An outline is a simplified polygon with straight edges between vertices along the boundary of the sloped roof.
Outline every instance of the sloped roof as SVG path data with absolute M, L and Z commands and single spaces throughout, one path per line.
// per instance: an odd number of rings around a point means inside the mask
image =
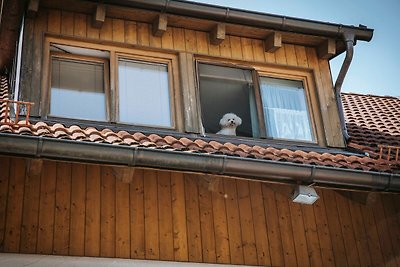
M 311 151 L 283 149 L 267 145 L 263 146 L 255 145 L 224 143 L 212 140 L 205 140 L 201 138 L 188 138 L 171 135 L 161 136 L 157 134 L 145 134 L 141 132 L 115 131 L 108 129 L 97 129 L 93 127 L 83 128 L 77 125 L 67 127 L 59 123 L 52 124 L 45 122 L 38 122 L 34 124 L 24 125 L 25 121 L 20 121 L 18 125 L 8 125 L 0 122 L 0 133 L 45 137 L 59 139 L 67 139 L 82 142 L 102 143 L 120 146 L 138 147 L 192 153 L 214 154 L 245 158 L 254 158 L 268 161 L 289 162 L 300 164 L 315 165 L 338 168 L 385 172 L 391 173 L 399 171 L 399 164 L 382 159 L 378 159 L 375 154 L 368 156 L 360 154 L 350 156 L 346 153 L 319 153 Z M 351 94 L 343 94 L 343 100 L 351 139 L 350 146 L 368 152 L 377 151 L 377 144 L 381 143 L 381 137 L 375 134 L 378 132 L 383 134 L 386 144 L 399 144 L 400 140 L 399 130 L 400 131 L 399 115 L 400 100 L 396 98 L 367 96 Z M 8 89 L 6 77 L 2 77 L 0 83 L 0 99 L 4 100 L 8 99 Z M 1 103 L 0 120 L 4 123 L 5 109 L 5 103 Z M 384 119 L 390 113 L 390 122 Z M 380 123 L 381 120 L 386 122 L 384 124 Z M 368 117 L 367 113 L 371 113 Z M 367 145 L 371 142 L 371 146 Z

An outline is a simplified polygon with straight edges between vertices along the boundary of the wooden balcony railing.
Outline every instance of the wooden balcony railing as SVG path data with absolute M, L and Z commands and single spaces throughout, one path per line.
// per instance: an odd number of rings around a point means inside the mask
M 400 147 L 398 146 L 382 145 L 380 145 L 378 146 L 380 150 L 379 153 L 379 159 L 387 160 L 388 161 L 392 161 L 396 163 L 400 163 L 399 159 Z
M 14 125 L 29 125 L 29 119 L 30 115 L 31 107 L 34 103 L 30 102 L 19 101 L 9 100 L 0 100 L 1 111 L 2 111 L 0 124 L 4 124 L 13 126 Z M 19 117 L 22 116 L 25 118 L 24 123 L 23 121 L 19 122 Z M 15 111 L 15 113 L 10 111 Z M 5 102 L 5 107 L 4 105 Z

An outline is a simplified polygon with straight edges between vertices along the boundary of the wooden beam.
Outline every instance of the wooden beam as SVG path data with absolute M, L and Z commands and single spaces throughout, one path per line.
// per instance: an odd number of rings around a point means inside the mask
M 27 17 L 32 18 L 34 18 L 36 15 L 38 11 L 39 5 L 39 0 L 30 0 L 28 5 L 27 12 Z
M 267 37 L 265 40 L 265 52 L 273 53 L 274 52 L 280 48 L 282 47 L 282 37 L 281 33 L 275 32 L 271 34 L 267 36 Z
M 226 31 L 225 27 L 225 23 L 219 23 L 213 27 L 209 34 L 210 36 L 210 43 L 214 45 L 218 45 L 224 41 L 225 39 Z
M 167 15 L 165 14 L 159 14 L 154 20 L 152 26 L 152 34 L 155 36 L 161 37 L 166 31 L 168 22 Z
M 318 57 L 322 59 L 328 59 L 332 57 L 336 54 L 336 43 L 334 39 L 326 39 L 318 48 Z
M 116 178 L 125 183 L 130 183 L 132 182 L 135 171 L 135 168 L 131 167 L 119 166 L 114 166 L 113 168 L 112 166 L 113 173 Z
M 103 4 L 97 4 L 93 15 L 92 26 L 99 29 L 101 28 L 105 20 L 106 14 L 106 6 Z
M 30 177 L 36 176 L 40 176 L 41 172 L 42 172 L 43 160 L 41 159 L 27 159 L 26 170 L 27 176 Z

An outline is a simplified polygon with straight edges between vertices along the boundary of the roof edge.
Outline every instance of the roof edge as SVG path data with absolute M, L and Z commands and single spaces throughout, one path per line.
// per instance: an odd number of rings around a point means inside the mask
M 236 23 L 244 25 L 269 28 L 276 30 L 309 34 L 333 38 L 341 38 L 344 33 L 353 33 L 356 40 L 371 41 L 374 30 L 362 25 L 358 26 L 338 24 L 278 15 L 264 13 L 221 6 L 180 0 L 155 0 L 151 1 L 145 0 L 103 0 L 102 3 L 106 4 L 140 8 L 152 10 L 164 13 L 169 13 L 179 15 L 190 16 L 198 18 L 217 20 L 223 22 Z M 92 2 L 98 2 L 98 0 L 88 0 Z
M 271 181 L 295 184 L 299 183 L 306 184 L 313 184 L 335 188 L 355 189 L 369 191 L 381 191 L 400 192 L 400 175 L 394 174 L 334 168 L 330 167 L 291 163 L 287 162 L 277 162 L 254 159 L 230 157 L 225 155 L 197 154 L 178 151 L 169 151 L 150 148 L 132 147 L 77 141 L 17 135 L 0 133 L 0 153 L 10 155 L 45 158 L 45 159 L 66 160 L 100 164 L 123 165 L 133 167 L 149 167 L 162 169 L 197 172 L 240 177 L 253 180 Z

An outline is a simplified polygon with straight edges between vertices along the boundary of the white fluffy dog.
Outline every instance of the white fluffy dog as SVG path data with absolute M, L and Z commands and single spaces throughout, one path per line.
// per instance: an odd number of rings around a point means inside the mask
M 241 125 L 242 121 L 240 117 L 233 113 L 227 113 L 221 118 L 220 122 L 219 122 L 221 126 L 221 130 L 217 132 L 217 134 L 228 135 L 232 135 L 236 136 L 236 128 Z

